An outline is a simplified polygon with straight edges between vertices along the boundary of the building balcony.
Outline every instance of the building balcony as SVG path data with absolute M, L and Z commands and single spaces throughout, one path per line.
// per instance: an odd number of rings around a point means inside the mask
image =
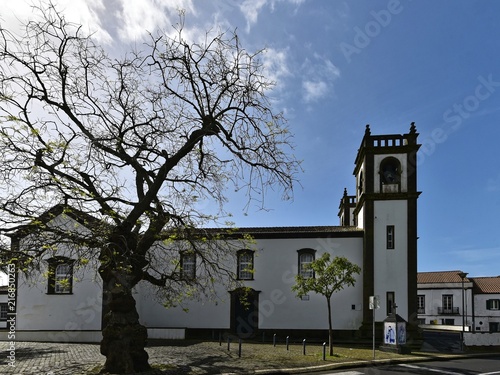
M 441 315 L 459 315 L 459 308 L 457 307 L 448 308 L 438 307 L 438 314 Z

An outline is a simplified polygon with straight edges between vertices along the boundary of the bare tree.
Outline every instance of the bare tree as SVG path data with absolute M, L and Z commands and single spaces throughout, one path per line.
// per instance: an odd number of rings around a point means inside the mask
M 185 41 L 181 25 L 171 37 L 163 34 L 152 35 L 141 51 L 131 51 L 120 59 L 111 58 L 92 38 L 83 34 L 80 26 L 70 23 L 50 3 L 34 9 L 42 14 L 43 20 L 27 22 L 22 36 L 0 27 L 0 177 L 4 188 L 0 203 L 0 234 L 21 236 L 30 233 L 50 231 L 50 236 L 31 236 L 31 241 L 39 241 L 38 246 L 31 244 L 29 253 L 18 245 L 7 251 L 4 244 L 4 259 L 15 258 L 23 267 L 34 266 L 47 250 L 47 241 L 70 243 L 98 261 L 107 312 L 100 352 L 107 357 L 104 370 L 114 373 L 128 373 L 149 369 L 148 356 L 144 349 L 147 331 L 140 325 L 131 289 L 142 280 L 161 288 L 171 288 L 183 282 L 177 273 L 162 273 L 161 269 L 153 266 L 153 260 L 164 260 L 155 245 L 167 235 L 172 243 L 182 241 L 199 254 L 210 274 L 232 276 L 231 270 L 224 268 L 220 259 L 231 246 L 209 246 L 210 241 L 220 241 L 223 236 L 203 234 L 197 227 L 217 219 L 198 209 L 200 199 L 218 202 L 222 214 L 228 188 L 245 189 L 249 199 L 259 198 L 268 187 L 280 188 L 286 199 L 290 195 L 299 165 L 291 153 L 291 139 L 282 114 L 274 112 L 268 96 L 273 84 L 264 75 L 261 52 L 251 53 L 243 49 L 235 33 L 221 32 L 198 43 Z M 92 235 L 58 230 L 38 218 L 55 206 L 83 219 Z

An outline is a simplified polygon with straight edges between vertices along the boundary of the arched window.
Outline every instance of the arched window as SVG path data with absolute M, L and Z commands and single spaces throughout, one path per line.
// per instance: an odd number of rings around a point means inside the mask
M 314 278 L 314 271 L 310 268 L 311 263 L 315 260 L 315 250 L 311 249 L 302 249 L 298 251 L 298 265 L 299 275 L 305 278 Z
M 73 269 L 73 260 L 65 257 L 56 257 L 48 260 L 49 265 L 48 290 L 48 294 L 72 294 Z
M 180 263 L 181 269 L 181 278 L 187 280 L 194 280 L 196 277 L 196 254 L 192 252 L 184 251 L 182 252 L 181 253 Z
M 250 250 L 240 250 L 237 254 L 237 276 L 239 280 L 254 280 L 254 252 Z
M 400 183 L 401 177 L 401 166 L 399 160 L 393 157 L 384 158 L 380 164 L 380 172 L 382 184 L 396 184 Z
M 358 195 L 361 195 L 363 193 L 364 189 L 364 179 L 363 172 L 362 170 L 359 174 L 358 181 Z

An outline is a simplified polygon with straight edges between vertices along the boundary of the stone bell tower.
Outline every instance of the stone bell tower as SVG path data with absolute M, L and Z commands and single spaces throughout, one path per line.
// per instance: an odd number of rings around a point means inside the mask
M 375 322 L 382 322 L 393 310 L 397 305 L 397 313 L 412 325 L 417 326 L 417 200 L 420 194 L 417 190 L 417 170 L 416 155 L 420 146 L 417 142 L 418 133 L 413 122 L 407 134 L 372 135 L 368 124 L 356 158 L 354 173 L 356 180 L 355 206 L 352 211 L 352 219 L 355 225 L 364 230 L 363 260 L 363 326 L 372 325 L 373 313 L 369 308 L 369 296 L 379 296 L 380 308 L 375 311 Z

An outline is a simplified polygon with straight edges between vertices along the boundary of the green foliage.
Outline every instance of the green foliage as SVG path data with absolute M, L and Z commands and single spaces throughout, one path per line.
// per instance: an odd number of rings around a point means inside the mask
M 244 310 L 249 310 L 251 306 L 250 298 L 250 294 L 253 292 L 252 288 L 243 286 L 244 287 L 239 288 L 238 291 L 239 297 L 239 301 Z
M 336 292 L 341 290 L 346 286 L 354 286 L 356 280 L 354 275 L 360 274 L 361 268 L 357 265 L 350 262 L 347 258 L 336 256 L 332 260 L 329 253 L 324 253 L 320 258 L 313 261 L 307 266 L 314 271 L 314 276 L 306 278 L 299 274 L 296 277 L 296 283 L 292 286 L 292 290 L 300 297 L 305 295 L 310 292 L 314 292 L 322 295 L 326 297 L 328 312 L 329 336 L 329 351 L 331 357 L 333 354 L 333 342 L 332 338 L 333 334 L 331 312 L 331 296 Z
M 310 278 L 306 278 L 299 274 L 296 277 L 296 283 L 292 286 L 292 290 L 300 297 L 312 292 L 322 295 L 329 299 L 333 293 L 341 290 L 346 286 L 354 286 L 356 280 L 355 275 L 361 273 L 361 268 L 357 265 L 350 262 L 347 258 L 337 256 L 332 259 L 329 253 L 324 253 L 321 257 L 310 263 L 308 267 L 314 271 L 314 277 Z

